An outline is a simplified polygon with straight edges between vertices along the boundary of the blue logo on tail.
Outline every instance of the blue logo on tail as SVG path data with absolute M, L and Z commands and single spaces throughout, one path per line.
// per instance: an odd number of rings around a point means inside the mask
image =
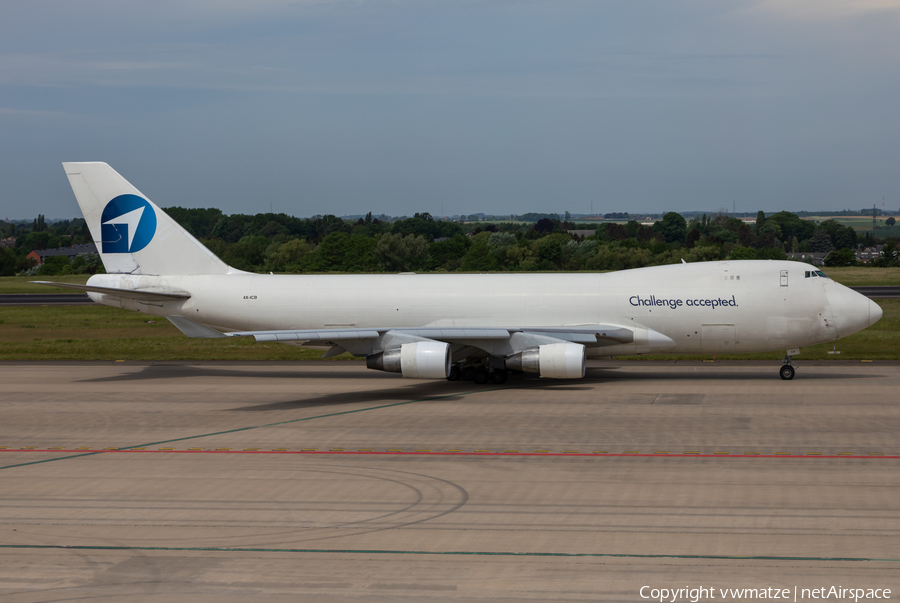
M 150 242 L 155 233 L 157 225 L 157 219 L 154 211 L 148 201 L 138 196 L 130 194 L 125 194 L 113 198 L 104 208 L 101 218 L 102 253 L 133 253 L 145 248 Z

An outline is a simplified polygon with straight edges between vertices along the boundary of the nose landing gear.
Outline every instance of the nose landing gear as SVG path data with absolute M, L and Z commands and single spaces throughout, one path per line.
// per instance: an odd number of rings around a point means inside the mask
M 795 370 L 790 364 L 786 364 L 781 367 L 780 371 L 780 375 L 781 379 L 785 380 L 789 380 L 793 379 L 795 375 Z
M 800 352 L 799 349 L 792 349 L 787 351 L 786 355 L 783 360 L 783 364 L 779 372 L 780 376 L 782 380 L 792 380 L 795 375 L 795 370 L 792 364 L 792 355 Z

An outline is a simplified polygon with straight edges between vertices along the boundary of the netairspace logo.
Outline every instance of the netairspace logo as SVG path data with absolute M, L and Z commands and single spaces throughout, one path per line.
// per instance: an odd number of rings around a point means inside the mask
M 877 588 L 845 588 L 841 586 L 826 586 L 811 589 L 794 586 L 793 588 L 768 587 L 764 588 L 721 588 L 709 587 L 659 588 L 644 585 L 639 592 L 641 599 L 648 599 L 665 603 L 674 603 L 681 600 L 693 602 L 711 600 L 732 601 L 747 600 L 764 600 L 779 599 L 792 601 L 829 600 L 857 601 L 891 598 L 891 589 Z
M 124 194 L 113 198 L 104 208 L 101 218 L 101 225 L 102 253 L 133 253 L 146 247 L 154 236 L 157 226 L 157 221 L 155 213 L 147 200 L 133 194 Z

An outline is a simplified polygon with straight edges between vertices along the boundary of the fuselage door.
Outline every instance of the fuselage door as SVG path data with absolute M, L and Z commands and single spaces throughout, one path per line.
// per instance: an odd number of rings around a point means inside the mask
M 788 285 L 788 270 L 781 270 L 780 273 L 780 286 L 783 287 L 787 287 Z

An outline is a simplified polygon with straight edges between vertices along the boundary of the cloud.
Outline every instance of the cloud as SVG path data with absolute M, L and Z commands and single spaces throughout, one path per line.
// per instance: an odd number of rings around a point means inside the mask
M 123 74 L 134 72 L 145 75 L 151 72 L 197 69 L 199 65 L 188 63 L 130 60 L 98 60 L 76 52 L 77 53 L 41 54 L 18 54 L 0 55 L 0 84 L 13 85 L 48 86 L 93 83 L 98 84 L 111 83 Z
M 876 13 L 892 13 L 900 17 L 900 0 L 764 0 L 757 6 L 764 10 L 787 18 L 807 20 L 835 19 L 870 15 Z
M 58 111 L 35 110 L 31 109 L 22 109 L 6 107 L 0 107 L 0 115 L 30 116 L 53 117 L 70 117 L 71 115 L 67 113 Z

